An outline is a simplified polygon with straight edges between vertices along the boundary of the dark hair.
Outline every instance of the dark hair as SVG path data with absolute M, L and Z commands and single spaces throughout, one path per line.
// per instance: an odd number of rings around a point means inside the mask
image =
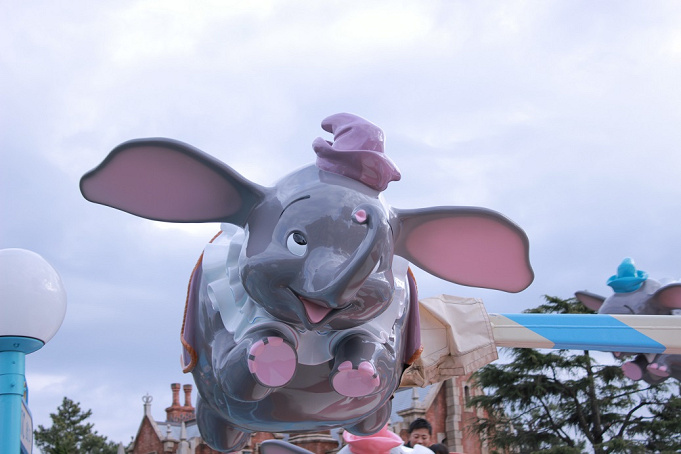
M 449 450 L 446 445 L 438 443 L 430 446 L 431 447 L 428 448 L 436 454 L 449 454 Z
M 432 437 L 432 427 L 431 425 L 426 419 L 422 418 L 416 418 L 409 426 L 408 433 L 410 434 L 415 430 L 424 428 L 428 430 L 430 436 L 431 434 Z

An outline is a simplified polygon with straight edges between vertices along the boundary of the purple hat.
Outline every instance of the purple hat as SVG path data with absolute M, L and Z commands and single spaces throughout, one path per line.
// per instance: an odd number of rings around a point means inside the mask
M 322 128 L 326 131 L 334 134 L 334 143 L 327 141 L 320 137 L 314 140 L 313 148 L 317 155 L 316 165 L 323 170 L 345 176 L 361 182 L 366 185 L 378 191 L 384 191 L 390 181 L 398 181 L 401 177 L 400 172 L 392 161 L 385 155 L 383 150 L 384 136 L 380 128 L 364 119 L 355 115 L 346 113 L 340 113 L 328 117 L 322 121 Z

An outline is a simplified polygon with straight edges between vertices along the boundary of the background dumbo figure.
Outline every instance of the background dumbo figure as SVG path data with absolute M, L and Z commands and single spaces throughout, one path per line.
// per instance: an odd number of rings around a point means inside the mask
M 681 283 L 677 282 L 663 285 L 658 281 L 648 277 L 648 273 L 636 269 L 634 262 L 631 258 L 625 258 L 618 267 L 617 273 L 609 278 L 607 283 L 615 292 L 607 298 L 583 290 L 574 294 L 580 302 L 589 308 L 603 314 L 673 315 L 672 310 L 681 309 Z M 643 380 L 649 383 L 657 383 L 671 377 L 681 380 L 681 355 L 655 354 L 638 354 L 634 360 L 623 363 L 622 368 L 626 376 L 634 380 Z M 627 352 L 615 353 L 616 357 L 632 354 Z
M 436 276 L 459 284 L 520 292 L 534 279 L 529 263 L 527 237 L 521 229 L 495 211 L 469 207 L 441 207 L 407 210 L 391 208 L 380 195 L 390 182 L 400 179 L 399 171 L 383 152 L 383 132 L 376 126 L 352 114 L 336 114 L 324 120 L 322 127 L 334 135 L 334 143 L 318 138 L 312 143 L 318 161 L 281 179 L 274 187 L 260 187 L 218 160 L 186 144 L 168 139 L 139 139 L 120 144 L 98 167 L 81 178 L 81 190 L 86 199 L 150 219 L 172 222 L 222 222 L 222 230 L 206 248 L 192 275 L 183 325 L 185 371 L 192 371 L 198 388 L 197 420 L 204 440 L 222 452 L 240 449 L 253 431 L 286 432 L 311 431 L 342 426 L 355 435 L 367 435 L 380 431 L 390 416 L 390 398 L 397 387 L 404 367 L 420 350 L 416 286 L 407 261 Z

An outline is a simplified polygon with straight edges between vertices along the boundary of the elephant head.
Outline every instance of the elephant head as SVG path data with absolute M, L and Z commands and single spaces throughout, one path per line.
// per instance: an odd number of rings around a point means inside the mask
M 439 207 L 405 210 L 389 207 L 381 193 L 391 181 L 399 180 L 401 174 L 383 151 L 383 133 L 378 127 L 352 114 L 338 114 L 327 118 L 321 126 L 334 135 L 334 143 L 318 138 L 313 142 L 318 162 L 286 176 L 273 187 L 263 187 L 246 179 L 227 165 L 189 145 L 171 139 L 142 139 L 126 142 L 116 147 L 100 165 L 81 179 L 81 191 L 88 200 L 120 209 L 145 218 L 170 222 L 221 222 L 234 224 L 245 229 L 247 239 L 239 260 L 240 275 L 247 293 L 273 317 L 305 329 L 331 328 L 340 329 L 357 325 L 375 317 L 389 304 L 393 290 L 392 257 L 398 254 L 428 272 L 451 282 L 516 292 L 528 286 L 533 278 L 528 257 L 528 242 L 523 230 L 495 211 L 472 207 Z

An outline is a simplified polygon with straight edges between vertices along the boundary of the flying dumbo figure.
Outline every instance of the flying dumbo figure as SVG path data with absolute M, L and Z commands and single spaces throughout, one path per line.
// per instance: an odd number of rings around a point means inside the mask
M 407 261 L 442 279 L 465 285 L 519 292 L 533 281 L 526 236 L 520 228 L 497 212 L 475 207 L 437 207 L 405 210 L 389 207 L 381 193 L 391 181 L 400 180 L 400 172 L 384 152 L 383 131 L 371 123 L 352 114 L 337 114 L 323 120 L 322 128 L 334 136 L 333 142 L 318 138 L 312 143 L 318 161 L 284 177 L 273 187 L 264 187 L 247 180 L 229 166 L 189 145 L 169 139 L 142 139 L 129 141 L 117 146 L 99 166 L 81 178 L 81 191 L 86 199 L 149 219 L 171 222 L 220 222 L 223 228 L 205 249 L 191 276 L 182 333 L 185 372 L 192 372 L 198 388 L 197 421 L 204 440 L 215 449 L 226 452 L 240 450 L 253 431 L 302 432 L 344 427 L 355 435 L 370 435 L 384 427 L 390 415 L 390 398 L 398 386 L 404 367 L 419 355 L 420 344 L 416 285 Z
M 612 295 L 606 298 L 586 291 L 575 292 L 577 299 L 589 308 L 603 314 L 671 315 L 673 310 L 681 308 L 681 282 L 676 282 L 664 285 L 657 281 L 648 277 L 648 273 L 636 269 L 634 262 L 631 258 L 625 258 L 618 267 L 617 274 L 610 277 L 606 283 L 615 291 Z M 623 363 L 622 368 L 626 376 L 634 380 L 643 380 L 651 384 L 660 382 L 671 376 L 681 381 L 681 355 L 655 354 L 638 354 L 634 360 Z M 624 352 L 615 354 L 616 357 L 629 354 Z

